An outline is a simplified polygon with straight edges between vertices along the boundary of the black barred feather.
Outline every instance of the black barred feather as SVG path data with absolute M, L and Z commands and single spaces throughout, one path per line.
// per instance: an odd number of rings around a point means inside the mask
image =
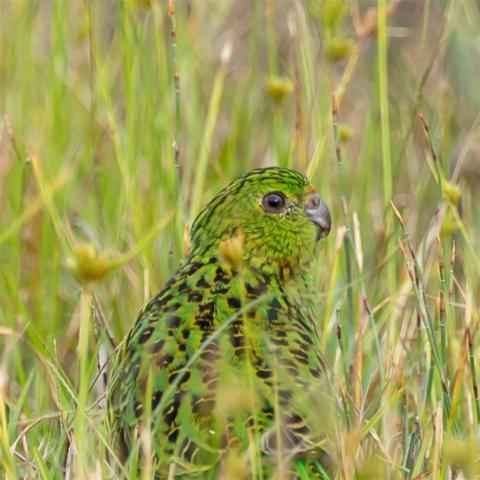
M 216 197 L 199 216 L 193 227 L 191 255 L 162 291 L 146 304 L 118 352 L 109 389 L 109 414 L 113 432 L 128 454 L 138 441 L 139 431 L 147 421 L 153 440 L 155 469 L 162 478 L 174 463 L 176 475 L 199 475 L 214 468 L 232 451 L 247 451 L 250 442 L 255 438 L 265 455 L 265 468 L 271 469 L 280 450 L 290 458 L 317 451 L 322 435 L 321 429 L 309 420 L 315 407 L 314 397 L 320 388 L 322 365 L 314 313 L 313 293 L 306 272 L 313 258 L 316 242 L 316 228 L 303 213 L 303 201 L 312 190 L 303 176 L 291 170 L 272 168 L 255 171 L 234 182 Z M 258 198 L 271 190 L 283 192 L 291 203 L 291 213 L 275 218 L 260 215 Z M 241 235 L 241 262 L 229 265 L 219 253 L 223 240 Z M 263 242 L 252 241 L 249 233 L 256 226 L 262 230 Z M 275 245 L 288 238 L 288 245 Z M 147 390 L 153 393 L 146 399 Z

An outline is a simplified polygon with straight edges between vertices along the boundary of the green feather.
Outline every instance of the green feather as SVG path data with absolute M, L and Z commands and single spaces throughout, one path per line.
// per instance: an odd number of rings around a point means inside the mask
M 117 354 L 108 389 L 108 409 L 112 433 L 127 455 L 138 447 L 139 430 L 147 427 L 152 436 L 155 468 L 159 475 L 165 475 L 174 463 L 176 475 L 197 474 L 219 468 L 231 451 L 246 454 L 252 441 L 264 452 L 261 462 L 266 472 L 282 456 L 315 455 L 323 435 L 315 421 L 311 421 L 321 383 L 322 364 L 315 321 L 314 297 L 307 271 L 315 256 L 317 229 L 304 210 L 305 201 L 312 189 L 302 174 L 288 169 L 270 168 L 255 170 L 234 181 L 214 198 L 199 215 L 192 226 L 190 255 L 160 293 L 147 303 Z M 281 212 L 267 212 L 261 200 L 270 192 L 280 192 L 286 201 Z

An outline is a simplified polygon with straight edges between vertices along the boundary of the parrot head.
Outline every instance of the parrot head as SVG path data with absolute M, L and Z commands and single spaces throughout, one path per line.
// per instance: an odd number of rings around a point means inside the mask
M 317 241 L 328 235 L 331 227 L 331 219 L 328 207 L 304 176 L 294 170 L 277 167 L 270 167 L 252 171 L 235 180 L 223 190 L 202 210 L 193 224 L 191 232 L 191 256 L 200 256 L 215 255 L 222 241 L 240 235 L 242 239 L 242 250 L 246 262 L 266 263 L 275 266 L 286 266 L 291 269 L 304 266 L 313 260 Z

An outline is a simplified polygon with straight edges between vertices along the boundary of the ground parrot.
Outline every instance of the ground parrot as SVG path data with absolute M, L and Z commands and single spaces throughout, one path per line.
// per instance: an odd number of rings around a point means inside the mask
M 225 473 L 233 456 L 245 478 L 271 478 L 278 468 L 296 458 L 307 458 L 316 452 L 323 435 L 314 418 L 321 415 L 316 404 L 324 370 L 316 324 L 318 299 L 311 280 L 311 269 L 319 242 L 330 232 L 331 220 L 327 205 L 303 175 L 291 169 L 272 167 L 254 170 L 236 179 L 213 198 L 200 213 L 191 227 L 188 257 L 161 291 L 140 311 L 136 322 L 116 352 L 107 389 L 108 420 L 112 433 L 112 445 L 118 446 L 123 458 L 136 453 L 140 469 L 147 453 L 157 478 L 228 478 L 236 475 Z M 138 439 L 147 434 L 149 449 Z

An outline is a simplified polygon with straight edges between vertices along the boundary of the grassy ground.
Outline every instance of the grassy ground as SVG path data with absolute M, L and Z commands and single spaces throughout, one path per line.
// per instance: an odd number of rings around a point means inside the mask
M 0 4 L 0 473 L 7 478 L 110 478 L 106 457 L 109 444 L 102 425 L 102 378 L 97 379 L 98 368 L 132 324 L 138 309 L 173 273 L 183 255 L 185 229 L 204 203 L 230 180 L 256 166 L 275 164 L 294 167 L 308 174 L 331 208 L 334 227 L 318 261 L 317 274 L 323 314 L 318 323 L 338 404 L 337 431 L 333 442 L 339 478 L 478 478 L 480 474 L 478 372 L 479 366 L 480 230 L 480 88 L 480 9 L 474 0 L 350 0 L 242 2 L 220 1 L 176 1 L 173 15 L 165 2 L 62 1 L 40 2 L 12 0 Z

